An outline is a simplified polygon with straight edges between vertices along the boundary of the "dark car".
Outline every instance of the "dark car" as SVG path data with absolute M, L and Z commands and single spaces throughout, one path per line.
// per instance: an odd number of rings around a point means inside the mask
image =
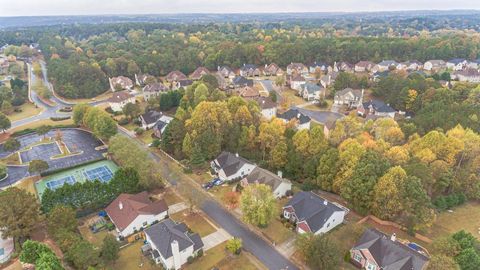
M 203 183 L 202 187 L 207 190 L 211 189 L 214 185 L 212 182 L 208 182 L 204 184 Z

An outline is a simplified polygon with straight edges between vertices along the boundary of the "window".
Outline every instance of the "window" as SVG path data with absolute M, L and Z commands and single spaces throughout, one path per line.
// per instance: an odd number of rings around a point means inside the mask
M 368 262 L 366 269 L 369 270 L 376 270 L 376 265 L 369 263 Z
M 361 262 L 362 260 L 362 256 L 358 254 L 355 254 L 354 256 L 354 260 L 358 262 Z
M 327 229 L 330 225 L 330 224 L 329 222 L 327 225 Z

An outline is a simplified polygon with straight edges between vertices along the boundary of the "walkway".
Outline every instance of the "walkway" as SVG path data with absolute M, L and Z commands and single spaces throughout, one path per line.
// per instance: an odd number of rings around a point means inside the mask
M 223 229 L 218 229 L 217 231 L 206 236 L 202 238 L 202 240 L 204 244 L 204 251 L 206 251 L 228 240 L 232 238 L 233 237 L 229 234 Z

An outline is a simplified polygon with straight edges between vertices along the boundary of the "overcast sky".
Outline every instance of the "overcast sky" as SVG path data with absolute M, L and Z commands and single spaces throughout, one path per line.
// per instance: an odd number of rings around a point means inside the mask
M 278 12 L 297 12 L 362 11 L 409 10 L 422 10 L 435 9 L 439 10 L 456 9 L 480 9 L 480 0 L 359 0 L 0 0 L 0 16 L 21 16 L 44 15 L 79 15 L 102 14 L 147 14 L 170 13 L 196 13 L 200 12 L 209 13 Z

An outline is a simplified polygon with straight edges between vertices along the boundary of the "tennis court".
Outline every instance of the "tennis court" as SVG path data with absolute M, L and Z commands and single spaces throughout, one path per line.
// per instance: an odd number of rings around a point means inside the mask
M 85 170 L 84 174 L 87 179 L 91 181 L 94 180 L 98 180 L 102 182 L 107 182 L 113 177 L 113 173 L 106 165 L 103 166 L 88 170 Z
M 54 180 L 47 182 L 46 183 L 47 188 L 54 190 L 61 187 L 62 186 L 67 183 L 68 184 L 72 185 L 76 182 L 74 177 L 72 176 L 68 176 L 66 177 Z

